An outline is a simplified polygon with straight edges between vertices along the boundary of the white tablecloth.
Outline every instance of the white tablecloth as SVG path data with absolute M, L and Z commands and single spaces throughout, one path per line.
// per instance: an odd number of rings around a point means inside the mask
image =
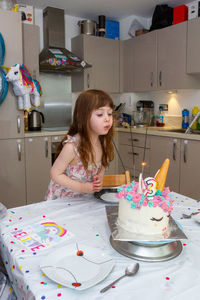
M 104 294 L 100 294 L 100 290 L 115 279 L 122 275 L 126 267 L 134 262 L 134 260 L 121 255 L 112 248 L 109 242 L 110 233 L 107 221 L 105 209 L 106 203 L 100 200 L 87 198 L 78 200 L 71 199 L 48 201 L 21 207 L 9 209 L 6 217 L 1 222 L 0 228 L 1 232 L 0 244 L 1 248 L 1 255 L 11 281 L 11 284 L 19 300 L 55 300 L 59 299 L 68 300 L 90 300 L 111 299 L 115 300 L 119 299 L 130 300 L 134 299 L 139 300 L 200 300 L 200 225 L 192 219 L 181 219 L 182 213 L 189 213 L 200 208 L 200 203 L 192 199 L 173 193 L 176 199 L 172 216 L 176 220 L 182 225 L 184 232 L 189 239 L 182 241 L 183 246 L 183 250 L 179 256 L 171 260 L 163 262 L 140 262 L 140 269 L 137 275 L 131 278 L 125 278 Z M 42 251 L 38 251 L 35 255 L 15 241 L 9 233 L 10 232 L 19 228 L 40 222 L 42 220 L 50 220 L 68 229 L 73 235 L 70 239 L 63 241 L 59 245 L 64 246 L 75 241 L 80 241 L 85 244 L 100 249 L 115 260 L 115 266 L 111 273 L 101 282 L 87 290 L 81 291 L 74 290 L 57 284 L 44 275 L 39 266 L 40 262 L 51 252 L 58 246 L 50 247 Z

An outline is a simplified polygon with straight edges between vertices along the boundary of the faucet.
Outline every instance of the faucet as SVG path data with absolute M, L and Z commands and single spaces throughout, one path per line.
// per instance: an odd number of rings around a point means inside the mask
M 200 111 L 199 111 L 188 127 L 185 132 L 187 135 L 187 133 L 191 133 L 191 128 L 192 126 L 195 122 L 200 116 Z

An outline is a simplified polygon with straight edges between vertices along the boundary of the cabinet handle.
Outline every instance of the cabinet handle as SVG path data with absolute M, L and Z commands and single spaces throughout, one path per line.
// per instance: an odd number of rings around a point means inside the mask
M 139 142 L 139 139 L 133 138 L 135 139 L 129 139 L 129 141 L 132 141 Z
M 184 153 L 183 157 L 184 159 L 184 163 L 187 163 L 187 147 L 188 141 L 186 140 L 184 140 Z
M 21 129 L 21 121 L 20 116 L 17 116 L 17 132 L 20 133 Z
M 159 85 L 162 86 L 162 71 L 160 71 L 159 74 Z
M 17 143 L 18 155 L 18 161 L 21 161 L 21 143 L 19 142 Z
M 153 72 L 151 72 L 150 75 L 150 86 L 153 87 Z
M 48 157 L 48 140 L 46 140 L 45 143 L 45 157 Z
M 87 88 L 90 88 L 90 75 L 91 74 L 87 73 Z
M 176 147 L 177 141 L 175 138 L 173 141 L 173 159 L 175 162 L 176 158 Z
M 135 155 L 135 156 L 139 156 L 139 153 L 134 153 L 136 152 L 132 153 L 134 152 L 128 152 L 128 154 Z

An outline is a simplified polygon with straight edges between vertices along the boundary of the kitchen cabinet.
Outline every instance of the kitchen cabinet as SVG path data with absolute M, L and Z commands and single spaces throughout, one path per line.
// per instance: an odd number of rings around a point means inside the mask
M 142 168 L 141 164 L 144 158 L 146 165 L 144 169 L 143 177 L 146 178 L 145 177 L 149 176 L 149 163 L 150 147 L 150 143 L 149 138 L 147 135 L 147 140 L 145 134 L 140 134 L 132 133 L 119 132 L 118 141 L 118 147 L 121 158 L 124 165 L 125 169 L 130 171 L 130 176 L 136 180 L 140 179 L 139 178 L 139 174 L 142 172 Z M 124 170 L 121 162 L 119 160 L 119 172 L 123 174 Z M 146 144 L 145 157 L 144 156 L 144 152 L 145 138 L 146 140 Z M 132 142 L 133 144 L 133 149 L 132 146 Z
M 17 63 L 23 63 L 22 52 L 22 32 L 21 13 L 4 10 L 0 9 L 0 31 L 3 37 L 5 44 L 5 58 L 4 65 L 9 67 Z M 0 107 L 0 139 L 17 138 L 22 138 L 24 135 L 24 129 L 23 112 L 17 110 L 17 105 L 16 101 L 11 84 L 9 84 L 8 94 L 3 102 Z
M 159 89 L 176 89 L 199 88 L 200 83 L 199 78 L 187 74 L 186 70 L 187 52 L 187 22 L 181 22 L 183 23 L 176 24 L 157 31 L 158 39 L 157 37 L 158 45 L 158 83 L 157 85 Z
M 23 46 L 23 61 L 24 65 L 28 68 L 32 75 L 34 79 L 40 80 L 39 79 L 39 43 L 40 39 L 39 26 L 30 24 L 27 24 L 23 23 L 22 26 Z
M 26 160 L 25 159 L 26 167 L 26 182 L 27 204 L 39 202 L 44 200 L 50 179 L 49 175 L 51 166 L 51 137 L 42 137 L 25 138 L 25 142 Z
M 148 91 L 156 89 L 157 85 L 157 31 L 156 33 L 155 31 L 150 33 L 142 35 L 134 39 L 133 38 L 134 46 L 134 51 L 135 55 L 133 55 L 133 65 L 132 72 L 134 69 L 134 90 L 137 91 Z
M 0 172 L 0 185 L 1 197 L 0 201 L 8 208 L 10 208 L 18 206 L 22 206 L 26 204 L 26 199 L 25 176 L 25 164 L 24 143 L 24 139 L 5 139 L 7 140 L 0 139 L 0 167 L 1 165 Z
M 133 60 L 135 56 L 134 53 L 135 39 L 130 39 L 122 41 L 121 40 L 121 45 L 120 49 L 122 49 L 122 54 L 121 58 L 122 62 L 122 91 L 131 92 L 133 92 L 134 82 L 135 77 L 136 75 L 134 71 L 133 70 Z
M 199 157 L 200 149 L 200 141 L 182 139 L 181 142 L 181 146 L 180 161 L 181 159 L 180 168 L 180 193 L 192 198 L 199 200 L 200 200 L 200 188 L 199 179 L 200 161 Z
M 131 66 L 128 70 L 127 75 L 124 67 L 124 92 L 129 91 L 141 91 L 161 90 L 195 88 L 199 88 L 200 81 L 198 76 L 194 76 L 187 74 L 186 66 L 187 58 L 187 22 L 183 22 L 178 24 L 174 25 L 139 36 L 132 39 L 132 49 L 133 47 L 132 55 L 128 56 L 124 55 L 123 61 L 123 66 L 130 64 Z M 135 73 L 131 76 L 134 78 L 132 85 L 127 81 L 131 72 Z M 126 43 L 122 50 L 126 52 Z
M 171 191 L 179 192 L 179 185 L 180 175 L 179 177 L 180 169 L 180 139 L 173 138 L 169 137 L 151 136 L 150 139 L 151 143 L 150 162 L 150 177 L 154 177 L 157 171 L 159 170 L 163 163 L 166 158 L 170 158 L 170 164 L 167 177 L 166 184 L 165 186 L 169 186 Z
M 200 62 L 199 58 L 200 48 L 200 39 L 199 35 L 200 27 L 200 18 L 194 18 L 196 19 L 189 20 L 188 23 L 187 45 L 187 73 L 191 74 L 200 73 Z
M 76 37 L 71 40 L 72 52 L 93 66 L 86 69 L 81 72 L 72 72 L 72 92 L 79 92 L 83 90 L 90 89 L 101 89 L 107 92 L 114 93 L 119 92 L 120 87 L 119 82 L 120 74 L 120 41 L 116 40 L 110 39 L 87 35 L 82 34 Z
M 150 168 L 150 172 L 151 176 L 154 176 L 158 169 L 159 169 L 166 158 L 170 158 L 170 164 L 166 184 L 171 190 L 182 194 L 195 199 L 200 200 L 200 192 L 199 177 L 198 177 L 200 166 L 199 156 L 200 150 L 200 141 L 162 137 L 155 136 L 151 136 Z

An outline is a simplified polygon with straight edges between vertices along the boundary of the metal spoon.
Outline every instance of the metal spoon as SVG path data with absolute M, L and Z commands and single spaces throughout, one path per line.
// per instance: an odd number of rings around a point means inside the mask
M 117 279 L 107 286 L 100 291 L 100 293 L 104 293 L 105 292 L 109 289 L 116 283 L 126 276 L 132 276 L 136 274 L 138 272 L 139 268 L 139 263 L 137 263 L 135 264 L 130 266 L 125 269 L 125 274 Z
M 188 215 L 186 214 L 182 214 L 183 218 L 191 218 L 191 217 L 200 213 L 200 211 L 196 212 L 194 212 Z

